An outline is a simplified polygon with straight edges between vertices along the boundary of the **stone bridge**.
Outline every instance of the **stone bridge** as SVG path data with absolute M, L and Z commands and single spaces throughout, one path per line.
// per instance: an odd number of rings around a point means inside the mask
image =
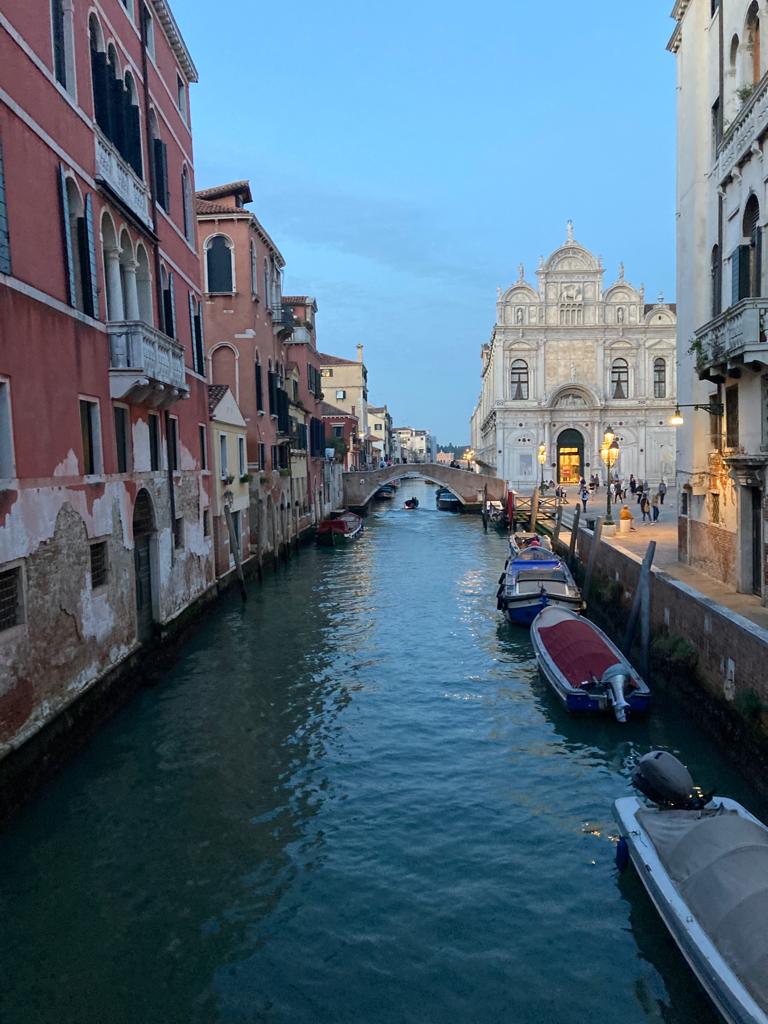
M 363 510 L 381 485 L 404 479 L 419 477 L 448 488 L 461 502 L 465 511 L 480 511 L 485 492 L 489 500 L 506 501 L 506 482 L 493 476 L 478 474 L 436 463 L 397 464 L 386 468 L 368 472 L 350 472 L 343 474 L 344 503 L 347 508 Z

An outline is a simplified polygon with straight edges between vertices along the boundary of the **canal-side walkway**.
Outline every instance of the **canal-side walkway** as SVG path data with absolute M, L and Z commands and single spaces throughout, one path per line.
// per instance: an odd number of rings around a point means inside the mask
M 603 535 L 602 539 L 616 549 L 623 550 L 638 558 L 642 558 L 651 539 L 657 542 L 653 566 L 731 612 L 741 616 L 765 631 L 764 641 L 768 644 L 768 608 L 764 607 L 757 596 L 737 592 L 735 588 L 678 560 L 677 523 L 678 517 L 677 494 L 675 489 L 669 489 L 657 523 L 644 523 L 636 501 L 631 498 L 627 503 L 634 517 L 633 530 L 628 534 Z M 606 516 L 606 488 L 600 488 L 587 504 L 587 517 Z M 571 504 L 564 506 L 562 539 L 568 543 L 576 504 L 572 499 Z M 613 515 L 617 522 L 621 504 L 612 505 Z M 582 513 L 582 525 L 586 519 Z

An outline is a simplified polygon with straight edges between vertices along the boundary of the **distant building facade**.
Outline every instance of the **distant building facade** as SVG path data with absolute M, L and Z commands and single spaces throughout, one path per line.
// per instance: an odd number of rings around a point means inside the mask
M 375 444 L 384 459 L 388 460 L 392 458 L 392 418 L 386 405 L 380 407 L 368 406 L 368 421 L 370 433 L 375 439 Z
M 350 360 L 325 353 L 318 354 L 321 371 L 324 400 L 332 405 L 349 413 L 356 418 L 358 425 L 357 433 L 360 440 L 360 456 L 363 461 L 361 465 L 367 465 L 370 460 L 370 444 L 365 443 L 370 433 L 368 421 L 368 373 L 363 360 L 363 344 L 357 344 L 357 360 Z
M 672 13 L 677 23 L 669 45 L 678 63 L 677 269 L 680 327 L 678 353 L 683 424 L 679 429 L 678 482 L 681 492 L 678 538 L 680 559 L 747 593 L 755 593 L 768 603 L 768 322 L 768 268 L 763 253 L 768 207 L 765 162 L 768 127 L 768 47 L 765 41 L 765 5 L 747 0 L 677 0 Z M 685 408 L 698 402 L 702 409 Z
M 540 444 L 546 447 L 545 477 L 569 485 L 596 472 L 605 479 L 605 468 L 598 454 L 606 428 L 611 425 L 622 450 L 616 470 L 625 479 L 632 473 L 653 483 L 674 480 L 676 434 L 668 422 L 674 410 L 676 390 L 676 312 L 660 297 L 655 304 L 646 304 L 642 286 L 638 289 L 625 280 L 622 264 L 617 279 L 606 289 L 601 261 L 576 241 L 569 222 L 567 241 L 538 267 L 535 287 L 527 281 L 521 264 L 517 281 L 497 298 L 496 321 L 489 341 L 481 350 L 481 395 L 471 419 L 471 441 L 480 470 L 497 474 L 518 489 L 531 489 L 541 472 L 537 457 Z
M 437 449 L 437 442 L 435 437 L 429 430 L 417 429 L 410 427 L 398 427 L 393 429 L 393 435 L 397 437 L 400 454 L 400 461 L 406 461 L 410 463 L 431 463 L 436 461 Z

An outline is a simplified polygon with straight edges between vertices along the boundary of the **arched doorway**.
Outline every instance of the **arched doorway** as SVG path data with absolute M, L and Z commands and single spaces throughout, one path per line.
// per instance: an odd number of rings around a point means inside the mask
M 140 642 L 145 642 L 152 637 L 154 620 L 153 607 L 153 592 L 151 558 L 151 539 L 155 532 L 154 512 L 150 496 L 146 490 L 142 488 L 137 495 L 133 515 L 134 557 L 136 594 L 137 626 L 137 636 Z
M 584 438 L 578 430 L 572 429 L 565 429 L 559 436 L 557 440 L 557 462 L 558 482 L 562 484 L 576 484 L 584 474 Z

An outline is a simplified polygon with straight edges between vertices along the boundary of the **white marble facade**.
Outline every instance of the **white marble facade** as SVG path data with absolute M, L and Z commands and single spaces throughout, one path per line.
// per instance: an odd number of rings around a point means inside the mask
M 472 418 L 472 441 L 481 469 L 494 471 L 516 489 L 530 490 L 542 471 L 536 455 L 542 442 L 546 447 L 545 478 L 567 483 L 595 472 L 606 478 L 599 451 L 606 427 L 611 425 L 622 448 L 617 470 L 624 479 L 632 473 L 653 483 L 674 481 L 676 437 L 668 422 L 674 410 L 676 389 L 675 361 L 676 309 L 659 298 L 655 304 L 645 304 L 642 285 L 638 290 L 625 280 L 622 264 L 615 282 L 604 288 L 602 262 L 575 240 L 570 222 L 566 242 L 538 266 L 535 286 L 527 281 L 522 263 L 517 281 L 503 293 L 499 288 L 495 323 L 489 343 L 482 347 L 482 391 Z

